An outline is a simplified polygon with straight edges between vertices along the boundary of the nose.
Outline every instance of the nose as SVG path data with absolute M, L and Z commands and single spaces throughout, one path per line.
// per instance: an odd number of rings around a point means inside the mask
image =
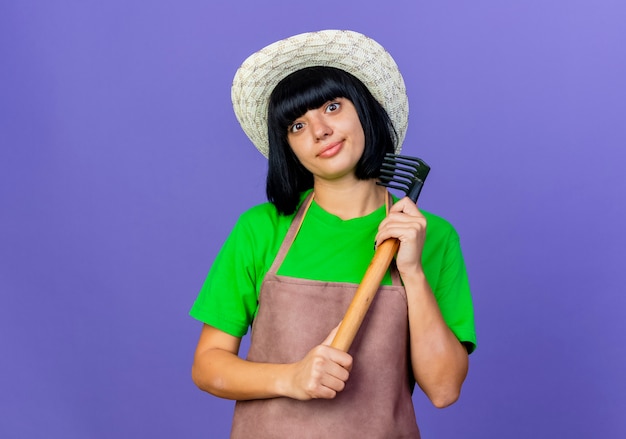
M 310 122 L 313 134 L 317 140 L 323 139 L 331 135 L 333 131 L 327 120 L 326 120 L 322 114 L 318 114 L 312 118 Z

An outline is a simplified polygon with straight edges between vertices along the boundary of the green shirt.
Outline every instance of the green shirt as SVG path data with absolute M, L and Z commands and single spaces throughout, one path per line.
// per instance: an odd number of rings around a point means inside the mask
M 191 316 L 236 337 L 245 336 L 258 308 L 258 297 L 265 273 L 269 270 L 294 216 L 280 215 L 271 203 L 263 203 L 243 213 L 214 261 L 204 284 L 190 312 Z M 374 254 L 374 239 L 379 225 L 387 213 L 384 206 L 363 217 L 344 220 L 325 211 L 313 201 L 305 217 L 297 236 L 277 274 L 292 277 L 334 282 L 360 283 Z M 427 220 L 427 233 L 422 256 L 422 265 L 445 321 L 460 341 L 467 343 L 472 351 L 476 343 L 472 301 L 458 235 L 450 223 L 438 216 L 422 211 Z M 390 286 L 391 280 L 388 272 L 382 283 Z

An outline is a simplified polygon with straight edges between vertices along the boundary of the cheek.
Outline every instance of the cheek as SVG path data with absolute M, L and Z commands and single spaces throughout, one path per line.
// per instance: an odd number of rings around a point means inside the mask
M 296 140 L 290 139 L 288 136 L 287 141 L 287 143 L 291 150 L 295 152 L 296 151 L 298 150 L 298 146 L 299 146 L 298 142 Z

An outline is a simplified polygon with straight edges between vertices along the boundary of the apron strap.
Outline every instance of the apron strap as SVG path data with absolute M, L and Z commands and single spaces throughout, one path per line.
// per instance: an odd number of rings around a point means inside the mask
M 310 206 L 313 200 L 314 192 L 312 191 L 305 199 L 294 217 L 286 235 L 276 256 L 268 272 L 275 275 L 278 269 L 281 265 L 297 234 L 302 224 L 304 217 Z

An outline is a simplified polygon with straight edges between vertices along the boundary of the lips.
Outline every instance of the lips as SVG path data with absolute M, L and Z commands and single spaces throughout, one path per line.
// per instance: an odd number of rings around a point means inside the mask
M 342 148 L 343 142 L 339 141 L 340 142 L 335 142 L 328 145 L 322 149 L 322 150 L 318 155 L 318 157 L 324 158 L 328 158 L 333 156 L 337 154 Z

